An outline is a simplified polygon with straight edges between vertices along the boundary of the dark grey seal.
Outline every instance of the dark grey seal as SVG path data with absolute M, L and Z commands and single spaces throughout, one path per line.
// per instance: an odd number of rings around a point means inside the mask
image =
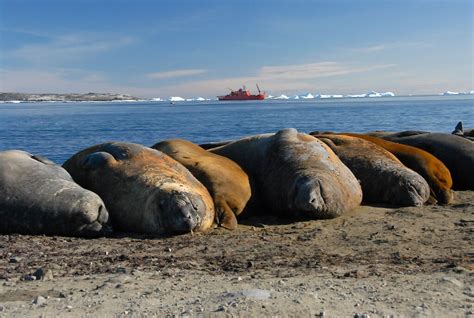
M 103 202 L 98 195 L 81 187 L 75 183 L 69 174 L 60 166 L 44 158 L 34 156 L 26 152 L 17 150 L 0 152 L 0 232 L 5 233 L 39 234 L 90 237 L 102 235 L 107 227 L 108 213 Z

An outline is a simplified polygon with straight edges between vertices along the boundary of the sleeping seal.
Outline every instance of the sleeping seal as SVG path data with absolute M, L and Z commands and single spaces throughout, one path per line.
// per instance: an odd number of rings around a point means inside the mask
M 460 190 L 474 190 L 474 143 L 466 138 L 460 138 L 456 135 L 441 133 L 405 132 L 393 134 L 385 136 L 384 139 L 402 144 L 419 148 L 430 153 L 444 163 L 449 169 L 451 173 L 453 181 L 453 189 Z
M 74 182 L 69 174 L 60 166 L 42 157 L 34 156 L 29 153 L 17 150 L 0 151 L 0 233 L 42 234 L 87 237 L 101 236 L 107 228 L 108 214 L 103 202 L 98 195 L 81 187 Z
M 242 212 L 250 198 L 251 194 L 249 179 L 246 173 L 242 170 L 240 166 L 228 158 L 211 153 L 196 145 L 191 142 L 180 139 L 174 139 L 157 143 L 152 148 L 163 152 L 182 164 L 207 188 L 213 199 L 216 212 L 217 223 L 222 226 L 229 229 L 237 229 L 237 221 L 236 217 Z
M 325 144 L 312 136 L 299 133 L 294 129 L 285 129 L 273 134 L 259 135 L 239 140 L 210 150 L 212 152 L 229 158 L 238 163 L 251 178 L 252 195 L 256 195 L 266 210 L 293 217 L 320 218 L 331 218 L 336 217 L 356 207 L 361 203 L 362 193 L 360 186 L 353 174 Z
M 430 191 L 429 187 L 424 178 L 412 170 L 404 166 L 393 154 L 371 142 L 359 138 L 341 135 L 328 134 L 324 135 L 313 135 L 328 145 L 354 174 L 361 184 L 363 195 L 363 201 L 369 203 L 386 203 L 399 206 L 420 206 L 429 199 Z
M 97 145 L 79 152 L 65 162 L 63 166 L 80 185 L 99 194 L 108 207 L 112 224 L 118 229 L 125 231 L 156 234 L 169 233 L 181 233 L 193 231 L 205 231 L 211 227 L 214 219 L 214 209 L 211 197 L 203 185 L 183 166 L 168 156 L 156 150 L 132 143 L 111 142 Z
M 453 193 L 451 189 L 453 182 L 450 171 L 439 159 L 427 152 L 418 148 L 392 142 L 379 138 L 361 134 L 343 133 L 346 135 L 361 138 L 372 142 L 394 154 L 405 166 L 420 174 L 427 182 L 429 184 L 432 198 L 430 202 L 435 203 L 436 200 L 441 204 L 449 204 L 453 199 Z

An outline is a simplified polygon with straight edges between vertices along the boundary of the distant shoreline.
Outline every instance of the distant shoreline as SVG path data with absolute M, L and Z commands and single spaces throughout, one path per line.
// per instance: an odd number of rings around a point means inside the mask
M 46 93 L 39 94 L 19 93 L 0 93 L 0 103 L 16 104 L 25 103 L 60 103 L 83 102 L 173 102 L 171 103 L 202 102 L 217 101 L 217 98 L 212 99 L 199 97 L 195 98 L 184 98 L 175 96 L 167 99 L 155 98 L 140 98 L 125 94 L 99 93 L 89 93 L 85 94 L 71 93 L 66 94 Z M 458 93 L 448 92 L 439 94 L 423 95 L 380 95 L 378 92 L 374 95 L 365 94 L 357 95 L 316 95 L 309 97 L 306 95 L 296 95 L 289 97 L 285 95 L 278 96 L 268 96 L 265 101 L 303 101 L 348 100 L 357 100 L 361 101 L 386 99 L 395 98 L 409 98 L 438 97 L 442 98 L 459 97 L 471 98 L 474 97 L 473 90 L 469 93 Z M 228 100 L 222 103 L 229 103 Z M 280 97 L 285 96 L 285 99 Z

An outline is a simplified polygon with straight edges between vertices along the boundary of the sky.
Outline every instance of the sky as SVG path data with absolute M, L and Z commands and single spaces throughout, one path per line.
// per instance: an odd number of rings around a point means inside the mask
M 293 0 L 232 0 L 228 1 L 196 0 L 153 1 L 148 0 L 0 0 L 0 91 L 34 93 L 98 92 L 123 93 L 145 98 L 177 96 L 188 97 L 213 97 L 244 86 L 256 92 L 255 83 L 269 94 L 360 94 L 373 90 L 381 92 L 390 91 L 398 95 L 421 94 L 436 94 L 446 91 L 470 91 L 474 89 L 473 42 L 474 33 L 473 20 L 474 0 L 356 0 L 309 1 Z

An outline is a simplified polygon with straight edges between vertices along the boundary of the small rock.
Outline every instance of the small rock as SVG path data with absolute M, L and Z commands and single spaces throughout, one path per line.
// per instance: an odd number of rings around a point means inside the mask
M 23 259 L 20 257 L 14 256 L 16 257 L 12 257 L 9 259 L 9 263 L 18 263 Z
M 354 315 L 354 318 L 369 318 L 371 317 L 367 314 L 363 314 L 357 313 Z
M 65 293 L 61 292 L 59 294 L 59 298 L 66 298 L 67 296 Z
M 318 315 L 317 313 L 315 316 L 319 317 L 323 318 L 321 317 L 325 317 L 325 311 L 320 311 Z
M 66 306 L 67 309 L 71 310 L 73 307 L 70 305 Z
M 170 252 L 172 252 L 172 249 L 168 247 L 168 248 L 165 249 L 165 251 Z
M 242 291 L 236 294 L 239 294 L 244 297 L 251 298 L 261 300 L 265 300 L 270 298 L 271 297 L 271 293 L 267 290 L 259 289 L 252 289 L 248 290 Z
M 443 282 L 448 282 L 456 286 L 461 288 L 463 285 L 464 284 L 460 281 L 454 278 L 450 277 L 442 277 L 440 281 Z
M 36 277 L 36 280 L 44 280 L 42 281 L 52 280 L 53 278 L 53 274 L 51 270 L 46 270 L 42 268 L 38 268 L 33 274 L 34 277 Z
M 255 267 L 254 266 L 254 262 L 252 261 L 248 261 L 247 264 L 247 268 Z
M 38 306 L 40 306 L 46 303 L 46 299 L 45 298 L 41 296 L 37 296 L 33 301 L 33 305 L 34 304 Z
M 116 273 L 125 273 L 123 274 L 127 273 L 127 269 L 123 267 L 119 267 L 116 269 Z

